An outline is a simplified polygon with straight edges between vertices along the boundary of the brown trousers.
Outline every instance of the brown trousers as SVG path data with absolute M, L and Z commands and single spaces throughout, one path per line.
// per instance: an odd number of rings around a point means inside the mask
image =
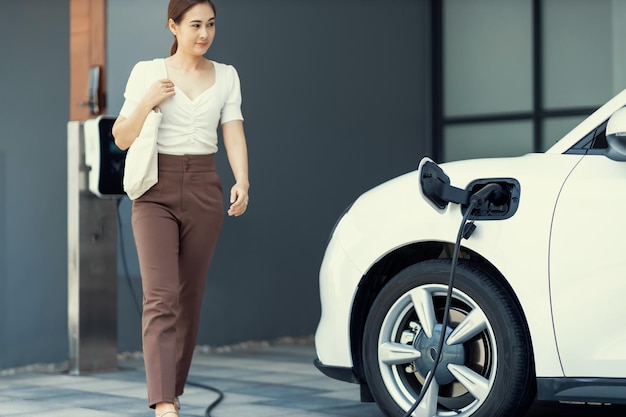
M 202 300 L 209 266 L 223 221 L 224 210 L 221 184 L 215 168 L 215 155 L 191 155 L 179 156 L 159 154 L 159 182 L 132 203 L 132 227 L 138 255 L 143 289 L 142 341 L 146 373 L 149 405 L 153 407 L 160 402 L 174 402 L 174 397 L 182 395 L 188 375 L 196 342 Z

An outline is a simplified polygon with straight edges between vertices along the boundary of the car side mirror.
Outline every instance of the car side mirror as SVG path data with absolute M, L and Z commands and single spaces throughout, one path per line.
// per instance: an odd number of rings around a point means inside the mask
M 606 128 L 606 136 L 608 147 L 606 155 L 611 159 L 617 161 L 626 161 L 626 106 L 616 111 L 609 119 Z

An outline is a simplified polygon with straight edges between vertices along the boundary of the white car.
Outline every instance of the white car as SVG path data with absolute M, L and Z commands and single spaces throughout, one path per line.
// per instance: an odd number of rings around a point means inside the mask
M 626 96 L 626 89 L 601 107 L 546 152 L 517 157 L 460 161 L 438 165 L 425 157 L 416 170 L 389 181 L 363 194 L 345 211 L 334 227 L 320 270 L 321 317 L 315 336 L 318 369 L 333 378 L 360 384 L 362 401 L 375 401 L 386 415 L 486 417 L 523 415 L 535 398 L 543 400 L 626 404 L 626 219 Z M 438 357 L 438 366 L 429 385 L 426 381 Z M 487 196 L 479 194 L 490 186 L 494 189 Z M 450 307 L 445 308 L 450 287 Z

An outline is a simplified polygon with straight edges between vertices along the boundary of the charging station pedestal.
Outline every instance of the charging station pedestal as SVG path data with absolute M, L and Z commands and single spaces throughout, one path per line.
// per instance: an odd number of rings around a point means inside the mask
M 104 198 L 90 191 L 90 172 L 93 168 L 86 164 L 86 145 L 85 122 L 73 121 L 68 123 L 68 305 L 69 357 L 69 374 L 76 374 L 99 372 L 116 370 L 118 366 L 117 354 L 117 221 L 119 200 L 115 198 Z

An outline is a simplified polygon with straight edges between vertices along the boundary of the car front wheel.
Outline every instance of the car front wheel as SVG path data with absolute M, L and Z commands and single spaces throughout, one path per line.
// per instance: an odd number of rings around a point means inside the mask
M 363 343 L 364 372 L 371 392 L 378 405 L 387 416 L 394 417 L 403 416 L 416 400 L 435 359 L 440 335 L 445 332 L 445 341 L 437 371 L 422 401 L 412 415 L 418 417 L 449 416 L 466 417 L 523 416 L 536 393 L 530 341 L 520 309 L 508 291 L 494 278 L 468 261 L 460 260 L 457 266 L 448 326 L 444 329 L 442 325 L 451 264 L 451 260 L 430 260 L 410 266 L 391 279 L 376 298 L 366 321 Z

